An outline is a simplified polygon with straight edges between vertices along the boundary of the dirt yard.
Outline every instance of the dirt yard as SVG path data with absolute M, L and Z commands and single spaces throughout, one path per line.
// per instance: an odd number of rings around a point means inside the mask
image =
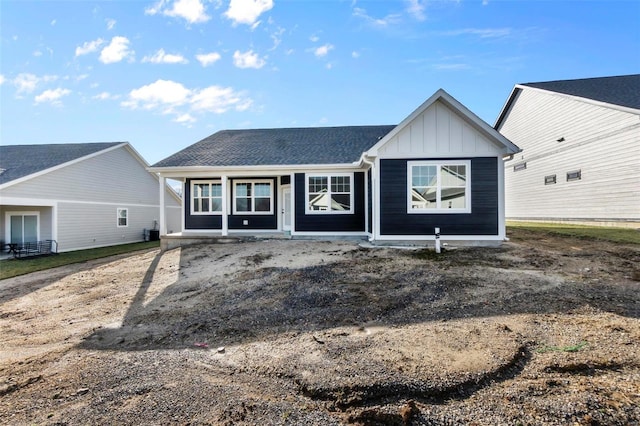
M 0 281 L 0 424 L 31 424 L 149 424 L 434 425 L 449 424 L 506 425 L 553 424 L 624 425 L 640 423 L 640 247 L 558 237 L 519 230 L 512 233 L 510 241 L 498 249 L 475 248 L 451 250 L 439 255 L 427 250 L 363 248 L 354 243 L 273 240 L 187 247 L 166 252 L 152 251 L 71 266 Z

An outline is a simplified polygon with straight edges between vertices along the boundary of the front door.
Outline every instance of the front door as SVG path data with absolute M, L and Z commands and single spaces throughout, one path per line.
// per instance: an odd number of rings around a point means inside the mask
M 291 231 L 291 190 L 290 186 L 282 186 L 282 229 L 285 231 Z
M 7 212 L 8 219 L 9 235 L 9 239 L 11 243 L 21 244 L 38 241 L 39 237 L 38 232 L 38 214 L 20 213 L 13 213 Z

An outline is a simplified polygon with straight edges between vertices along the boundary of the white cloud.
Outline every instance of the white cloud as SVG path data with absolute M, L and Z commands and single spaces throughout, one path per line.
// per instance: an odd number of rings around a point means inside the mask
M 17 93 L 29 93 L 33 92 L 36 88 L 40 80 L 36 75 L 28 73 L 21 73 L 14 78 L 13 83 L 17 89 Z
M 119 62 L 126 58 L 133 58 L 134 51 L 129 48 L 130 41 L 126 37 L 120 36 L 114 36 L 109 45 L 102 49 L 99 59 L 102 62 L 106 64 Z
M 282 36 L 285 32 L 286 31 L 283 27 L 278 27 L 277 31 L 273 32 L 270 36 L 273 41 L 273 46 L 268 51 L 272 51 L 278 48 L 277 47 L 281 44 L 282 40 Z
M 194 117 L 187 113 L 186 113 L 176 117 L 173 121 L 175 122 L 184 124 L 185 123 L 189 124 L 197 121 Z
M 390 14 L 382 18 L 374 18 L 368 15 L 365 9 L 356 7 L 353 7 L 353 16 L 364 20 L 368 24 L 374 27 L 383 28 L 387 27 L 391 25 L 397 24 L 401 22 L 401 14 Z
M 55 26 L 57 22 L 56 18 L 55 20 L 54 18 L 50 23 L 51 26 Z
M 447 31 L 437 32 L 436 35 L 449 36 L 472 35 L 480 36 L 478 37 L 482 38 L 497 38 L 509 36 L 512 32 L 512 28 L 489 28 L 485 29 L 469 28 L 460 29 Z
M 312 42 L 315 43 L 319 41 L 320 39 L 317 35 L 313 35 L 308 39 Z
M 255 25 L 258 18 L 261 14 L 273 8 L 273 0 L 230 0 L 229 6 L 228 10 L 224 13 L 225 16 L 233 21 L 235 25 L 240 24 L 246 24 L 251 26 Z
M 185 64 L 189 62 L 188 60 L 181 55 L 177 54 L 166 54 L 164 49 L 160 48 L 154 55 L 149 56 L 145 56 L 142 60 L 142 62 L 149 62 L 158 64 L 162 63 L 169 64 Z
M 104 43 L 104 39 L 99 38 L 93 41 L 84 42 L 81 46 L 76 47 L 75 54 L 76 57 L 97 51 L 100 46 Z
M 175 0 L 170 8 L 168 7 L 171 2 L 167 0 L 161 0 L 145 10 L 145 14 L 152 15 L 160 13 L 166 16 L 181 18 L 192 24 L 206 22 L 211 19 L 206 13 L 206 8 L 201 0 Z
M 463 63 L 436 63 L 438 64 L 433 64 L 433 68 L 437 70 L 450 71 L 469 69 L 471 67 L 467 64 Z
M 175 115 L 174 121 L 183 124 L 189 124 L 197 121 L 191 113 L 211 113 L 220 114 L 230 110 L 243 111 L 251 107 L 253 101 L 242 92 L 238 92 L 230 87 L 210 86 L 203 89 L 189 89 L 180 83 L 164 80 L 158 80 L 154 83 L 132 90 L 129 94 L 127 100 L 120 103 L 124 108 L 154 110 L 162 114 L 171 114 Z
M 330 50 L 335 49 L 333 45 L 327 43 L 328 44 L 312 49 L 315 56 L 320 58 L 326 56 L 329 52 Z
M 179 106 L 185 104 L 191 95 L 191 91 L 183 86 L 182 84 L 171 81 L 159 79 L 155 82 L 137 89 L 132 90 L 129 94 L 129 99 L 123 102 L 122 105 L 135 109 L 140 107 L 144 109 L 153 109 L 161 105 L 167 107 Z
M 0 85 L 4 84 L 6 81 L 6 79 L 4 75 L 0 74 Z
M 250 99 L 244 98 L 242 94 L 234 91 L 231 87 L 210 86 L 194 94 L 191 100 L 192 108 L 196 111 L 210 112 L 220 114 L 225 112 L 232 108 L 238 111 L 243 111 L 249 108 L 253 102 Z
M 42 56 L 42 52 L 39 50 L 37 50 L 33 52 L 33 56 L 35 57 L 39 57 Z
M 352 55 L 351 53 L 352 58 L 356 59 L 360 57 L 360 53 L 356 51 L 352 51 Z
M 45 102 L 48 102 L 54 105 L 61 105 L 60 99 L 65 96 L 70 95 L 71 91 L 67 89 L 58 88 L 51 90 L 46 90 L 39 95 L 35 97 L 35 103 L 37 104 Z
M 116 23 L 116 20 L 112 19 L 107 19 L 105 20 L 107 25 L 107 30 L 111 30 L 115 27 Z
M 212 53 L 200 54 L 196 55 L 196 59 L 200 62 L 203 67 L 206 67 L 217 62 L 220 58 L 221 60 L 221 56 L 219 53 L 215 52 L 210 52 Z
M 423 21 L 426 19 L 425 12 L 425 4 L 418 0 L 408 0 L 407 12 L 415 19 L 419 21 Z
M 110 93 L 105 91 L 106 92 L 102 92 L 92 97 L 92 99 L 103 100 L 112 100 L 117 99 L 120 97 L 118 95 L 114 95 Z
M 234 65 L 239 68 L 253 68 L 258 69 L 263 67 L 266 63 L 266 61 L 258 56 L 259 55 L 250 50 L 249 51 L 242 53 L 239 51 L 235 51 L 233 57 Z

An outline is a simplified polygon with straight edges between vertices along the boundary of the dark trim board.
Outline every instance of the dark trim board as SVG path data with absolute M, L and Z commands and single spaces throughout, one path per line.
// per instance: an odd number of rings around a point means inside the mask
M 364 232 L 365 228 L 365 209 L 364 172 L 354 172 L 354 179 L 353 187 L 354 195 L 354 214 L 306 214 L 306 197 L 305 193 L 306 185 L 304 173 L 295 173 L 295 232 Z
M 441 235 L 488 235 L 495 236 L 499 235 L 498 159 L 494 157 L 480 157 L 482 158 L 414 159 L 386 159 L 380 161 L 380 235 L 434 235 L 434 228 L 439 226 Z M 450 160 L 471 160 L 471 213 L 449 214 L 407 214 L 407 162 L 418 160 Z

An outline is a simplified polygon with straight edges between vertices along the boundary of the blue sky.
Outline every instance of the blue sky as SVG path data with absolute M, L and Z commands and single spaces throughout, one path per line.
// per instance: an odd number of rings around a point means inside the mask
M 16 1 L 0 0 L 0 141 L 1 145 L 86 142 L 129 141 L 151 164 L 221 129 L 397 124 L 439 88 L 444 89 L 492 125 L 514 84 L 519 83 L 640 73 L 640 1 L 470 1 L 254 0 Z

